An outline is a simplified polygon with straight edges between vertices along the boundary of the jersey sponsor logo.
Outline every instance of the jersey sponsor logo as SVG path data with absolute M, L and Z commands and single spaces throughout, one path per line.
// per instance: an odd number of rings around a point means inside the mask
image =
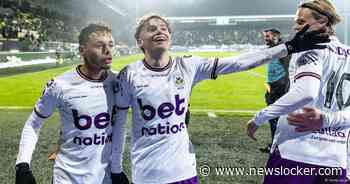
M 185 99 L 180 97 L 178 94 L 174 96 L 175 100 L 175 104 L 173 104 L 169 102 L 165 102 L 161 104 L 157 108 L 150 105 L 144 105 L 141 99 L 137 99 L 141 111 L 141 115 L 144 120 L 150 121 L 156 117 L 157 114 L 159 118 L 164 119 L 169 117 L 174 114 L 178 116 L 184 115 L 185 111 L 185 106 L 181 104 L 185 104 Z M 186 127 L 184 122 L 180 122 L 179 124 L 171 124 L 170 122 L 166 122 L 164 126 L 164 123 L 160 123 L 154 127 L 148 128 L 150 127 L 143 127 L 141 131 L 142 136 L 151 136 L 156 135 L 171 134 L 175 134 L 182 131 L 185 127 Z
M 89 87 L 93 89 L 96 88 L 102 88 L 107 89 L 108 87 L 108 85 L 103 84 L 101 85 L 94 85 Z
M 314 131 L 313 132 L 313 133 L 318 134 L 327 135 L 333 137 L 338 137 L 345 138 L 346 136 L 344 132 L 341 131 L 342 127 L 327 127 L 329 128 L 324 128 Z
M 85 95 L 81 95 L 83 96 L 72 96 L 68 97 L 68 100 L 75 99 L 84 98 L 88 97 Z
M 318 60 L 318 55 L 317 53 L 313 51 L 308 51 L 310 52 L 305 53 L 298 58 L 297 60 L 297 64 L 299 67 L 305 65 L 309 64 L 313 64 L 316 65 L 316 61 Z
M 94 145 L 105 145 L 107 143 L 111 143 L 112 141 L 112 133 L 107 135 L 105 134 L 107 133 L 103 133 L 100 135 L 96 133 L 93 136 L 89 137 L 77 137 L 77 136 L 73 138 L 73 143 L 80 145 L 87 145 L 85 146 Z
M 109 125 L 111 118 L 109 114 L 110 113 L 104 112 L 100 113 L 95 116 L 95 118 L 92 117 L 88 115 L 84 114 L 79 115 L 78 111 L 76 109 L 72 109 L 73 119 L 74 117 L 74 123 L 75 127 L 81 130 L 85 130 L 91 128 L 93 122 L 95 126 L 95 127 L 99 129 L 103 129 L 107 127 Z
M 116 107 L 113 107 L 112 113 L 112 117 L 109 113 L 105 112 L 99 113 L 94 118 L 89 115 L 85 114 L 79 114 L 77 109 L 72 109 L 72 113 L 75 127 L 82 131 L 85 130 L 90 129 L 93 125 L 98 129 L 104 129 L 111 125 L 113 126 L 113 124 L 115 117 L 116 111 Z M 112 141 L 112 134 L 107 134 L 104 132 L 102 133 L 96 133 L 92 135 L 94 136 L 85 136 L 87 137 L 75 136 L 73 139 L 73 143 L 80 145 L 87 145 L 85 146 L 94 145 L 103 145 L 107 143 L 111 143 Z
M 164 134 L 175 134 L 182 131 L 185 127 L 185 123 L 183 122 L 179 123 L 181 124 L 177 124 L 171 125 L 168 121 L 164 127 L 162 124 L 159 124 L 155 127 L 150 128 L 144 127 L 143 127 L 141 131 L 142 131 L 142 136 L 163 135 Z
M 166 74 L 152 74 L 149 76 L 154 77 L 163 77 L 168 76 L 167 72 Z M 147 75 L 148 75 L 148 74 L 147 73 Z
M 136 85 L 136 88 L 145 88 L 150 86 L 147 84 L 142 84 L 140 85 Z
M 185 99 L 180 97 L 181 96 L 177 94 L 176 96 L 175 94 L 175 105 L 169 102 L 165 102 L 158 106 L 160 107 L 156 108 L 150 105 L 145 105 L 143 104 L 141 99 L 138 98 L 137 100 L 141 111 L 141 114 L 144 120 L 150 121 L 151 120 L 158 114 L 158 116 L 162 119 L 168 118 L 169 117 L 174 113 L 179 116 L 183 114 L 185 111 L 185 106 L 181 107 L 181 103 L 182 105 L 185 101 Z

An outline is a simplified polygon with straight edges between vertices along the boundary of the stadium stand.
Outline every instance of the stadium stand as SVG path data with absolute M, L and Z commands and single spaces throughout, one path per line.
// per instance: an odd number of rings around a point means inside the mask
M 74 42 L 77 40 L 76 36 L 78 31 L 77 27 L 71 24 L 65 23 L 67 18 L 65 15 L 59 13 L 25 1 L 21 2 L 19 1 L 3 0 L 0 7 L 3 11 L 0 15 L 1 19 L 0 26 L 1 38 L 2 46 L 1 50 L 4 51 L 8 50 L 33 51 L 39 51 L 42 43 L 46 41 Z

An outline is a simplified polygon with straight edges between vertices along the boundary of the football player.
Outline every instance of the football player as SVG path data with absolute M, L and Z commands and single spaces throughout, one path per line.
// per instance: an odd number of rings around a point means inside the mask
M 110 173 L 110 162 L 112 135 L 112 123 L 115 118 L 114 100 L 115 94 L 114 82 L 116 75 L 110 71 L 112 60 L 112 50 L 114 46 L 114 40 L 112 36 L 111 29 L 107 26 L 96 24 L 91 24 L 82 30 L 79 37 L 79 51 L 84 63 L 78 66 L 73 70 L 64 73 L 47 83 L 47 85 L 41 97 L 36 104 L 33 111 L 27 120 L 25 124 L 22 132 L 16 164 L 16 184 L 31 184 L 36 183 L 31 168 L 32 155 L 38 140 L 40 130 L 45 120 L 51 116 L 57 107 L 61 120 L 61 124 L 60 147 L 54 163 L 52 184 L 80 184 L 84 183 L 95 184 L 108 184 L 112 183 Z M 126 176 L 122 172 L 115 177 L 122 178 L 123 183 L 128 183 Z
M 131 151 L 132 177 L 133 183 L 152 184 L 156 183 L 161 184 L 171 183 L 178 184 L 183 183 L 192 184 L 199 183 L 196 170 L 195 152 L 190 143 L 189 137 L 185 123 L 187 108 L 193 86 L 204 79 L 214 79 L 219 75 L 246 70 L 268 62 L 272 59 L 284 57 L 292 53 L 315 48 L 325 48 L 316 44 L 329 39 L 312 32 L 306 32 L 307 27 L 292 40 L 272 48 L 253 53 L 243 54 L 237 57 L 208 59 L 188 56 L 174 58 L 169 56 L 168 50 L 171 44 L 172 31 L 167 20 L 159 15 L 151 15 L 141 18 L 135 33 L 135 37 L 138 45 L 144 54 L 144 59 L 140 60 L 125 67 L 118 76 L 118 91 L 116 99 L 117 111 L 116 122 L 119 126 L 113 126 L 112 173 L 122 173 L 121 162 L 122 158 L 124 137 L 124 126 L 127 119 L 128 107 L 132 108 L 132 140 Z
M 299 53 L 292 55 L 289 72 L 291 81 L 291 87 L 288 93 L 266 108 L 257 113 L 253 119 L 248 122 L 247 132 L 249 136 L 255 139 L 254 134 L 258 127 L 267 120 L 283 115 L 279 120 L 275 137 L 272 147 L 270 157 L 267 163 L 267 167 L 272 169 L 281 168 L 288 168 L 290 169 L 299 167 L 303 170 L 312 170 L 310 174 L 296 175 L 265 175 L 264 184 L 272 184 L 283 183 L 287 184 L 302 183 L 314 184 L 333 183 L 346 183 L 347 151 L 347 141 L 349 129 L 343 126 L 323 127 L 316 131 L 310 132 L 301 132 L 295 131 L 295 127 L 289 124 L 286 118 L 287 114 L 292 112 L 305 106 L 315 107 L 329 111 L 337 111 L 348 107 L 349 103 L 343 99 L 350 93 L 350 89 L 346 81 L 350 80 L 349 74 L 350 68 L 350 62 L 347 51 L 349 51 L 348 47 L 338 41 L 334 32 L 334 26 L 340 22 L 340 18 L 331 2 L 327 0 L 313 0 L 302 3 L 299 7 L 297 11 L 295 23 L 295 31 L 300 32 L 306 24 L 312 25 L 313 30 L 326 29 L 326 33 L 330 35 L 331 41 L 324 50 L 313 50 Z M 329 173 L 328 175 L 322 173 L 322 171 L 329 170 L 333 170 L 338 169 L 338 172 Z

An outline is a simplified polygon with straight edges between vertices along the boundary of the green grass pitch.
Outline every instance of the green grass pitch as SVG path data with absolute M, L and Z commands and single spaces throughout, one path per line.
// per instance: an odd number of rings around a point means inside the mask
M 208 80 L 201 83 L 195 87 L 191 101 L 191 107 L 194 109 L 231 109 L 256 110 L 265 106 L 264 104 L 263 97 L 265 88 L 264 85 L 265 78 L 263 77 L 265 73 L 265 67 L 261 67 L 247 72 L 236 73 L 222 76 L 220 76 L 215 80 Z M 40 96 L 47 81 L 59 74 L 72 68 L 71 66 L 50 69 L 43 71 L 13 75 L 5 77 L 0 77 L 0 82 L 1 86 L 0 91 L 0 106 L 21 106 L 32 107 Z M 120 70 L 122 67 L 131 62 L 141 58 L 141 55 L 134 55 L 136 56 L 121 57 L 114 60 L 113 69 Z M 212 56 L 218 57 L 229 56 L 229 53 L 199 53 L 199 55 L 206 57 Z
M 244 168 L 255 167 L 261 167 L 265 165 L 267 155 L 259 152 L 258 148 L 266 145 L 270 139 L 270 135 L 268 126 L 263 126 L 258 132 L 257 138 L 261 139 L 257 142 L 251 141 L 245 134 L 245 122 L 251 118 L 251 115 L 243 114 L 217 113 L 218 118 L 210 118 L 204 113 L 192 112 L 191 123 L 189 129 L 191 139 L 196 151 L 198 169 L 202 165 L 207 165 L 211 167 L 211 173 L 208 177 L 200 176 L 201 184 L 218 184 L 235 183 L 250 184 L 261 183 L 262 176 L 250 176 L 232 175 L 220 176 L 215 173 L 215 167 L 240 167 Z M 264 83 L 265 67 L 261 67 L 251 71 L 220 76 L 216 81 L 204 81 L 194 88 L 191 100 L 191 109 L 244 110 L 257 110 L 265 106 L 263 98 L 265 88 Z M 32 108 L 38 97 L 40 97 L 43 87 L 48 80 L 61 73 L 73 67 L 69 66 L 67 67 L 55 68 L 43 71 L 19 74 L 5 77 L 0 77 L 1 88 L 0 89 L 0 106 L 5 107 L 18 106 Z M 31 111 L 30 109 L 23 110 L 12 110 L 4 109 L 0 111 L 0 134 L 2 137 L 2 142 L 0 148 L 0 183 L 14 183 L 15 172 L 14 169 L 20 135 L 24 123 Z M 41 131 L 40 137 L 32 160 L 33 171 L 38 183 L 50 183 L 52 172 L 52 162 L 47 161 L 47 157 L 49 153 L 56 145 L 58 137 L 59 127 L 59 118 L 56 112 L 45 124 Z M 135 56 L 119 57 L 114 60 L 113 68 L 117 70 L 121 69 L 125 65 L 142 57 L 140 54 Z M 221 57 L 234 55 L 230 53 L 199 53 L 204 57 Z M 129 154 L 126 150 L 124 168 L 130 177 Z M 127 136 L 127 142 L 130 143 L 130 136 Z M 125 149 L 128 150 L 129 143 Z

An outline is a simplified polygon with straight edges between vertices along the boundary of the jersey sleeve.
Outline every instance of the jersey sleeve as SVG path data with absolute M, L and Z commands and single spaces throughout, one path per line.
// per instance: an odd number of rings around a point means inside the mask
M 194 58 L 195 74 L 194 83 L 196 83 L 203 80 L 210 79 L 216 79 L 217 77 L 216 70 L 218 63 L 218 58 L 213 59 L 211 58 L 204 58 L 194 57 L 193 60 Z
M 111 172 L 114 173 L 121 173 L 123 170 L 123 157 L 125 141 L 126 131 L 125 132 L 128 113 L 128 111 L 119 109 L 117 109 L 116 118 L 113 128 L 112 143 L 112 147 L 111 168 Z
M 32 157 L 32 155 L 35 149 L 36 143 L 37 143 L 41 127 L 44 123 L 45 119 L 51 116 L 57 105 L 59 92 L 56 81 L 52 80 L 47 83 L 47 84 L 42 95 L 36 104 L 32 113 L 27 120 L 22 131 L 21 138 L 19 146 L 19 151 L 17 157 L 16 164 L 25 162 L 30 164 Z
M 227 74 L 251 69 L 271 61 L 275 58 L 281 58 L 287 56 L 288 52 L 284 44 L 282 44 L 275 47 L 265 49 L 255 52 L 251 52 L 232 57 L 223 58 L 207 59 L 199 59 L 196 62 L 196 71 L 195 82 L 197 82 L 206 79 L 215 79 L 219 75 Z
M 130 82 L 129 75 L 127 67 L 122 69 L 118 75 L 116 79 L 115 91 L 116 93 L 116 106 L 117 106 L 115 122 L 113 126 L 112 147 L 111 173 L 121 173 L 123 170 L 122 164 L 125 140 L 125 126 L 127 121 L 128 111 L 127 111 L 131 103 L 131 97 L 132 95 L 130 89 Z
M 127 110 L 129 107 L 131 103 L 131 98 L 132 94 L 130 88 L 130 75 L 128 72 L 127 66 L 126 68 L 125 68 L 121 71 L 120 72 L 117 77 L 115 90 L 116 94 L 116 103 L 117 109 L 123 109 Z
M 40 117 L 33 111 L 25 123 L 24 127 L 22 131 L 21 137 L 19 145 L 19 149 L 17 157 L 16 164 L 23 163 L 28 163 L 30 164 L 32 157 L 32 155 L 35 149 L 36 143 L 37 143 L 40 131 L 45 119 L 44 119 Z
M 302 54 L 296 59 L 296 63 L 295 64 L 297 69 L 293 80 L 295 81 L 303 77 L 307 76 L 314 77 L 320 79 L 322 72 L 322 53 L 314 50 L 312 50 Z
M 47 118 L 50 116 L 51 116 L 58 104 L 58 102 L 60 91 L 57 82 L 58 81 L 52 80 L 47 83 L 42 95 L 36 104 L 34 108 L 34 112 L 37 113 L 35 114 L 41 118 Z
M 323 115 L 323 126 L 324 128 L 329 127 L 335 127 L 342 126 L 349 127 L 350 125 L 350 108 L 346 108 L 346 109 L 340 111 L 334 112 L 324 112 Z
M 316 99 L 318 95 L 320 86 L 320 80 L 322 72 L 322 58 L 319 53 L 313 51 L 309 51 L 299 56 L 296 60 L 296 75 L 294 75 L 294 82 L 289 91 L 283 96 L 272 104 L 258 112 L 255 116 L 254 120 L 256 125 L 260 125 L 269 120 L 289 113 L 301 108 Z

